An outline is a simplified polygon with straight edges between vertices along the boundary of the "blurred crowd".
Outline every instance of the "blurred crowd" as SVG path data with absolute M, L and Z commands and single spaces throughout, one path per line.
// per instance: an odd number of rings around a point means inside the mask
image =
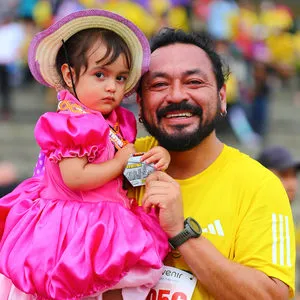
M 267 0 L 260 1 L 240 0 L 64 0 L 0 0 L 0 45 L 6 45 L 0 48 L 0 92 L 1 110 L 0 119 L 9 120 L 13 114 L 12 89 L 17 86 L 29 84 L 32 80 L 27 64 L 27 56 L 29 44 L 35 33 L 42 30 L 69 13 L 86 8 L 99 8 L 109 10 L 121 14 L 132 21 L 143 30 L 149 39 L 162 27 L 168 26 L 194 32 L 206 31 L 213 39 L 217 50 L 221 55 L 230 73 L 227 85 L 227 98 L 228 104 L 227 127 L 233 131 L 239 142 L 248 145 L 264 145 L 268 130 L 270 109 L 269 107 L 273 92 L 279 88 L 290 88 L 291 83 L 295 86 L 294 100 L 295 104 L 300 104 L 300 72 L 300 18 L 290 7 Z M 45 101 L 55 101 L 55 96 L 52 91 L 45 90 Z
M 163 26 L 169 26 L 195 32 L 206 31 L 215 41 L 217 50 L 221 54 L 231 73 L 227 85 L 227 89 L 229 108 L 228 120 L 231 128 L 241 142 L 249 143 L 264 140 L 268 130 L 269 104 L 273 88 L 280 86 L 284 87 L 290 84 L 290 78 L 300 78 L 300 39 L 299 18 L 288 6 L 276 4 L 268 0 L 255 2 L 247 0 L 99 0 L 0 0 L 0 44 L 6 46 L 0 48 L 0 89 L 2 102 L 1 111 L 1 118 L 9 119 L 13 111 L 11 103 L 11 87 L 26 83 L 31 80 L 27 65 L 27 52 L 30 41 L 35 33 L 47 27 L 68 13 L 86 8 L 102 8 L 121 14 L 135 23 L 149 38 Z M 300 92 L 295 92 L 295 103 L 300 103 Z
M 227 100 L 232 113 L 227 116 L 232 128 L 240 140 L 247 143 L 257 140 L 263 142 L 268 132 L 269 116 L 270 111 L 269 106 L 273 91 L 279 88 L 289 88 L 292 80 L 300 77 L 300 39 L 299 16 L 293 14 L 292 10 L 286 5 L 280 5 L 268 0 L 256 2 L 245 0 L 235 1 L 217 0 L 207 1 L 199 0 L 192 3 L 192 9 L 194 16 L 192 31 L 205 30 L 214 38 L 218 52 L 222 55 L 231 72 L 227 85 Z M 299 93 L 295 93 L 295 103 L 300 102 Z

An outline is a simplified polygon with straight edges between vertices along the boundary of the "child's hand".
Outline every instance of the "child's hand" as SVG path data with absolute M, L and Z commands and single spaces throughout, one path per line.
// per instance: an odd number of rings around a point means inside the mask
M 169 165 L 170 161 L 170 155 L 168 151 L 164 148 L 160 146 L 155 146 L 157 147 L 154 147 L 147 152 L 141 157 L 141 161 L 143 161 L 149 164 L 154 163 L 155 168 L 159 171 L 163 171 L 167 169 Z
M 117 151 L 117 153 L 115 155 L 115 159 L 117 159 L 119 161 L 123 168 L 125 168 L 126 165 L 130 156 L 136 152 L 135 147 L 134 149 L 134 144 L 128 143 L 128 144 L 124 146 L 124 147 Z

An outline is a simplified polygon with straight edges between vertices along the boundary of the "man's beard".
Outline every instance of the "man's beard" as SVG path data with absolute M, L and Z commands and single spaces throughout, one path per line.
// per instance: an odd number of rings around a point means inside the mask
M 198 145 L 214 131 L 217 123 L 219 119 L 220 111 L 220 104 L 218 103 L 217 110 L 213 119 L 208 121 L 202 125 L 202 109 L 198 106 L 194 106 L 184 101 L 178 104 L 177 103 L 173 103 L 157 111 L 156 115 L 158 122 L 158 127 L 148 123 L 145 117 L 143 102 L 141 111 L 144 125 L 146 129 L 152 136 L 156 138 L 160 145 L 170 151 L 185 151 L 193 148 Z M 188 111 L 199 117 L 199 124 L 197 128 L 192 132 L 185 132 L 184 128 L 187 126 L 181 125 L 174 126 L 175 132 L 171 134 L 167 133 L 164 129 L 159 128 L 160 122 L 163 116 L 165 116 L 167 112 L 181 111 L 182 110 Z

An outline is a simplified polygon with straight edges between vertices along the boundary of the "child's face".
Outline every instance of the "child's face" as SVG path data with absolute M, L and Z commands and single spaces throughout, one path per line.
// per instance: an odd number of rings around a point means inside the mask
M 106 53 L 106 45 L 102 43 L 96 43 L 90 50 L 87 55 L 88 67 L 86 71 L 82 70 L 76 85 L 76 92 L 80 102 L 89 108 L 100 112 L 104 115 L 107 115 L 118 106 L 119 106 L 124 96 L 126 82 L 129 72 L 126 62 L 125 54 L 121 54 L 114 62 L 109 65 L 105 65 L 107 60 L 100 61 Z

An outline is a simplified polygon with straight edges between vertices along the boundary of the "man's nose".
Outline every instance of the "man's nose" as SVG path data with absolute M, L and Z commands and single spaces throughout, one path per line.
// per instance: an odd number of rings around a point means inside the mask
M 179 103 L 185 100 L 188 100 L 188 96 L 183 85 L 181 83 L 177 82 L 171 86 L 171 89 L 168 97 L 168 101 L 171 102 Z

